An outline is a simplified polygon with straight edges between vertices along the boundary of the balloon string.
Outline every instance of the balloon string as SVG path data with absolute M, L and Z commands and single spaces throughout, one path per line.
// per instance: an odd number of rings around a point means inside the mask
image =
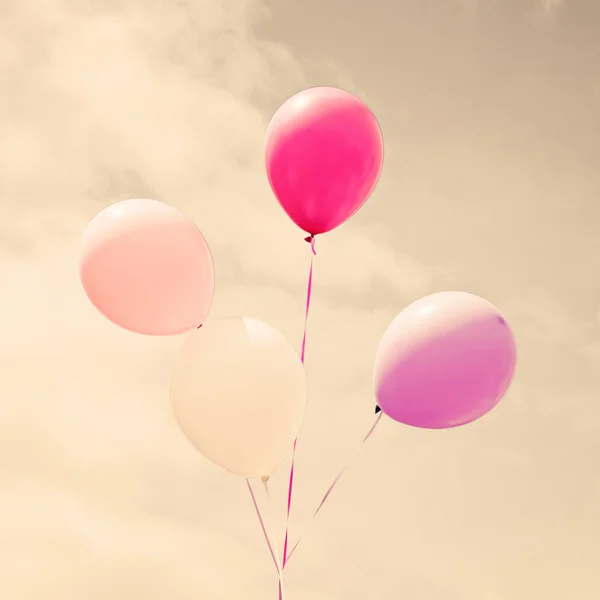
M 273 509 L 269 487 L 268 480 L 269 482 L 269 477 L 262 477 L 261 479 L 267 500 L 269 510 L 268 511 L 269 515 L 273 515 Z M 277 557 L 279 553 L 275 535 L 274 534 L 273 521 L 272 517 L 267 519 L 271 522 L 270 523 L 272 546 L 275 554 Z
M 266 476 L 261 478 L 267 501 L 268 508 L 267 517 L 268 524 L 267 529 L 270 530 L 270 535 L 272 542 L 272 546 L 275 557 L 277 557 L 279 553 L 276 540 L 276 537 L 274 533 L 273 520 L 272 516 L 273 514 L 273 507 L 268 482 L 270 477 Z M 283 600 L 283 575 L 282 568 L 279 566 L 279 600 Z
M 305 238 L 306 242 L 310 243 L 312 252 L 307 287 L 305 311 L 304 327 L 300 358 L 304 365 L 305 356 L 308 319 L 312 292 L 313 266 L 314 256 L 316 256 L 315 243 L 315 236 L 311 235 Z M 288 485 L 288 491 L 285 534 L 283 550 L 282 569 L 284 569 L 288 559 L 289 526 L 292 498 L 293 494 L 294 474 L 297 443 L 297 437 L 293 445 L 292 457 Z
M 379 412 L 373 424 L 351 457 L 342 469 L 337 475 L 327 490 L 317 508 L 313 514 L 310 524 L 312 524 L 341 478 L 350 466 L 364 445 L 374 432 L 381 419 L 383 412 Z M 304 536 L 304 533 L 298 540 L 291 550 L 288 556 L 288 563 Z M 286 567 L 284 563 L 283 568 Z
M 281 582 L 281 571 L 270 539 L 267 530 L 264 520 L 251 484 L 249 479 L 246 479 L 247 486 L 260 524 L 263 534 L 280 580 Z M 282 597 L 280 590 L 280 598 Z M 281 589 L 281 583 L 280 586 Z

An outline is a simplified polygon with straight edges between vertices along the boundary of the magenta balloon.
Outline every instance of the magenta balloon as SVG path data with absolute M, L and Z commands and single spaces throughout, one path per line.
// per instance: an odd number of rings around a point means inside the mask
M 88 298 L 103 315 L 116 324 L 133 332 L 151 335 L 171 335 L 185 332 L 201 325 L 209 313 L 213 301 L 215 281 L 212 257 L 203 235 L 195 224 L 172 206 L 154 200 L 134 199 L 115 203 L 102 211 L 90 222 L 82 237 L 80 265 L 80 277 Z
M 464 292 L 442 292 L 425 297 L 408 306 L 393 321 L 384 334 L 377 350 L 374 369 L 374 387 L 378 405 L 386 415 L 399 422 L 416 427 L 433 429 L 450 428 L 466 424 L 483 416 L 495 406 L 506 392 L 513 378 L 516 362 L 516 346 L 510 327 L 496 307 L 479 297 Z
M 267 174 L 274 193 L 288 216 L 303 230 L 314 235 L 330 231 L 351 217 L 366 202 L 376 185 L 383 165 L 383 142 L 381 132 L 375 116 L 360 99 L 346 91 L 330 87 L 316 87 L 302 91 L 286 101 L 274 115 L 267 130 L 265 154 Z

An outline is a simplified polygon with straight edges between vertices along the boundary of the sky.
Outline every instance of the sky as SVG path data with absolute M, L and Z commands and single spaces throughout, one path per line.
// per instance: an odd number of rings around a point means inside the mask
M 600 181 L 596 173 L 600 154 L 600 7 L 596 0 L 344 0 L 263 3 L 256 0 L 0 0 L 0 272 L 3 281 L 0 320 L 0 595 L 7 600 L 276 599 L 276 577 L 243 481 L 218 469 L 194 451 L 177 428 L 168 405 L 168 375 L 182 337 L 158 339 L 133 335 L 104 320 L 87 301 L 77 276 L 79 238 L 88 221 L 107 204 L 130 197 L 150 197 L 173 204 L 197 221 L 216 259 L 217 291 L 211 318 L 238 313 L 267 321 L 299 348 L 310 249 L 276 203 L 265 179 L 262 151 L 269 116 L 290 95 L 312 85 L 337 85 L 357 94 L 371 106 L 381 124 L 387 151 L 379 188 L 352 221 L 318 240 L 306 367 L 311 395 L 298 450 L 292 536 L 308 533 L 286 571 L 286 600 L 356 600 L 400 597 L 415 600 L 592 600 L 600 595 L 596 574 L 600 551 Z M 515 332 L 520 356 L 514 385 L 499 406 L 479 422 L 451 431 L 418 431 L 384 419 L 311 527 L 309 518 L 325 489 L 373 422 L 371 367 L 378 342 L 389 321 L 409 303 L 428 293 L 451 289 L 477 293 L 499 306 Z M 273 524 L 282 532 L 287 464 L 272 479 Z

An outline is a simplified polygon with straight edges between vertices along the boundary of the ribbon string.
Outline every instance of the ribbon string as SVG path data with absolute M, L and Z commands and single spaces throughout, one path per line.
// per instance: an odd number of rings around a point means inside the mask
M 261 527 L 263 535 L 267 544 L 269 551 L 274 563 L 278 576 L 281 577 L 281 570 L 274 551 L 265 523 L 254 492 L 251 483 L 249 479 L 246 479 L 247 486 Z
M 303 365 L 305 361 L 305 356 L 307 333 L 308 320 L 312 291 L 313 269 L 314 256 L 316 256 L 315 243 L 315 235 L 310 235 L 304 239 L 310 244 L 312 252 L 307 287 L 305 311 L 304 327 L 300 358 Z M 283 551 L 282 564 L 282 570 L 284 569 L 288 559 L 289 525 L 293 491 L 295 462 L 297 445 L 297 437 L 293 445 L 292 458 L 289 477 L 288 486 L 286 522 Z
M 270 531 L 273 551 L 276 557 L 279 555 L 275 531 L 273 525 L 273 507 L 268 482 L 269 476 L 261 478 L 267 502 L 268 508 L 267 515 L 271 515 L 271 517 L 267 519 L 270 523 Z M 281 566 L 279 568 L 279 600 L 283 600 L 283 572 Z
M 273 560 L 278 576 L 278 600 L 284 600 L 283 581 L 283 574 L 276 557 L 276 553 L 274 549 L 274 545 L 272 544 L 258 503 L 249 479 L 246 479 L 247 486 L 256 512 L 261 528 L 271 556 Z
M 354 460 L 361 450 L 364 445 L 374 432 L 381 419 L 383 412 L 379 412 L 373 424 L 351 457 L 335 478 L 327 490 L 313 515 L 309 525 L 313 523 L 317 516 L 341 478 L 351 465 Z M 282 566 L 282 570 L 284 569 L 302 540 L 305 534 L 303 534 L 298 540 L 289 553 L 286 560 Z

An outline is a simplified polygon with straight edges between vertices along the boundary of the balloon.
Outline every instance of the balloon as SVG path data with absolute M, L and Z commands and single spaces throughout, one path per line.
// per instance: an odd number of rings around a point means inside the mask
M 265 154 L 267 173 L 273 191 L 288 216 L 302 229 L 312 235 L 329 232 L 351 217 L 366 202 L 376 185 L 383 165 L 383 142 L 381 132 L 375 116 L 363 102 L 349 92 L 331 87 L 316 87 L 302 91 L 286 101 L 274 115 L 267 130 Z
M 246 478 L 270 475 L 282 461 L 297 437 L 304 416 L 307 394 L 307 384 L 303 366 L 298 355 L 282 335 L 264 322 L 246 317 L 232 317 L 209 322 L 190 334 L 182 348 L 171 375 L 170 391 L 172 408 L 180 428 L 191 443 L 212 462 L 232 473 Z
M 469 423 L 483 416 L 496 405 L 508 389 L 514 374 L 516 362 L 516 346 L 510 327 L 496 307 L 479 297 L 464 292 L 442 292 L 425 297 L 408 306 L 393 321 L 384 334 L 377 350 L 374 368 L 374 385 L 377 404 L 386 415 L 399 422 L 416 427 L 435 429 L 455 427 Z
M 202 324 L 210 311 L 214 294 L 214 269 L 211 255 L 205 239 L 195 224 L 173 207 L 155 200 L 133 199 L 115 203 L 100 212 L 89 224 L 82 237 L 80 265 L 80 278 L 88 298 L 101 313 L 114 323 L 133 332 L 151 335 L 169 335 L 182 333 Z

